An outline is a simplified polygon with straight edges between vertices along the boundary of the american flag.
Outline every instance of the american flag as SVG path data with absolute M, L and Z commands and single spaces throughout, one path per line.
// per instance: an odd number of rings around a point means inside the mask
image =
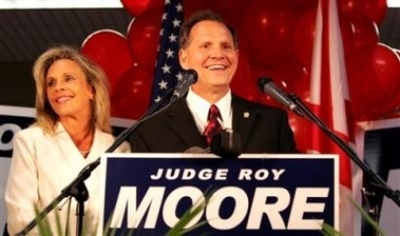
M 313 56 L 311 72 L 310 101 L 313 112 L 325 122 L 335 133 L 340 138 L 350 144 L 354 140 L 351 123 L 350 103 L 346 70 L 344 59 L 343 42 L 340 30 L 337 4 L 336 0 L 319 0 L 316 22 L 316 32 L 314 41 Z M 328 153 L 332 153 L 339 154 L 340 162 L 340 207 L 339 211 L 340 225 L 340 231 L 346 235 L 353 235 L 353 207 L 347 198 L 352 198 L 352 180 L 351 163 L 349 158 L 343 150 L 331 140 L 316 126 L 312 126 L 310 138 L 311 152 Z
M 175 87 L 177 81 L 182 79 L 182 70 L 178 61 L 179 39 L 179 31 L 183 21 L 183 9 L 182 0 L 165 0 L 164 10 L 162 18 L 162 23 L 159 42 L 157 58 L 155 67 L 153 85 L 151 97 L 150 106 L 160 101 L 163 97 L 168 95 L 166 92 Z

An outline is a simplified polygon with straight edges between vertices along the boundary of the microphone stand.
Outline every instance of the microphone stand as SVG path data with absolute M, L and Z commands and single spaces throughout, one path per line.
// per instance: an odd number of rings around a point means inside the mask
M 89 195 L 86 187 L 84 181 L 90 176 L 92 172 L 100 163 L 100 156 L 96 160 L 90 163 L 83 168 L 75 179 L 67 186 L 62 190 L 59 196 L 58 196 L 37 215 L 35 219 L 30 222 L 23 230 L 16 234 L 17 236 L 21 236 L 25 235 L 38 224 L 39 221 L 43 219 L 46 215 L 56 207 L 59 202 L 68 197 L 74 197 L 77 202 L 77 207 L 76 211 L 77 219 L 76 235 L 82 235 L 82 226 L 84 211 L 84 202 L 88 199 Z M 112 152 L 124 142 L 128 136 L 134 132 L 140 124 L 152 117 L 158 114 L 167 108 L 180 98 L 179 97 L 173 96 L 169 103 L 167 103 L 163 108 L 159 109 L 167 100 L 171 96 L 164 96 L 160 101 L 156 103 L 143 115 L 130 127 L 126 129 L 118 135 L 112 144 L 104 153 Z M 166 94 L 172 94 L 173 88 L 168 90 Z
M 375 173 L 360 159 L 352 148 L 345 142 L 334 133 L 331 129 L 304 104 L 299 97 L 292 93 L 288 95 L 291 100 L 300 108 L 303 113 L 303 117 L 309 120 L 314 123 L 330 138 L 349 156 L 352 161 L 356 163 L 358 167 L 360 167 L 372 185 L 382 190 L 383 194 L 393 200 L 400 208 L 400 191 L 391 189 L 386 183 L 379 175 Z M 377 211 L 375 207 L 371 209 L 374 214 L 376 223 L 378 219 L 379 212 L 373 212 Z M 375 196 L 375 193 L 368 193 L 372 195 L 370 196 Z M 365 196 L 364 188 L 362 191 Z

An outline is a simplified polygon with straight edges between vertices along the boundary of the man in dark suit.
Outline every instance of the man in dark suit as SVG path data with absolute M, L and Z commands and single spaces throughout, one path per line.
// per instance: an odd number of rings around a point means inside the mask
M 293 133 L 288 124 L 287 114 L 284 110 L 247 101 L 232 94 L 229 85 L 238 65 L 238 44 L 236 35 L 233 29 L 226 25 L 220 16 L 210 11 L 201 11 L 194 14 L 184 22 L 181 29 L 179 59 L 182 68 L 195 70 L 199 76 L 196 83 L 192 85 L 187 95 L 176 102 L 164 111 L 140 125 L 130 138 L 131 147 L 133 152 L 164 152 L 168 153 L 183 152 L 194 146 L 202 148 L 207 148 L 209 144 L 203 134 L 207 130 L 210 105 L 215 105 L 220 116 L 218 120 L 223 129 L 229 129 L 240 136 L 241 142 L 241 153 L 292 153 L 296 151 Z

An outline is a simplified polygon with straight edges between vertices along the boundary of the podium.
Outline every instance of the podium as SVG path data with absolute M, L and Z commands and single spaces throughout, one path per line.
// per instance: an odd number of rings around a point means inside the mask
M 104 154 L 101 158 L 101 168 L 103 180 L 102 212 L 98 232 L 105 235 L 112 232 L 118 235 L 124 235 L 129 233 L 143 235 L 166 235 L 169 230 L 175 227 L 184 214 L 197 207 L 198 211 L 186 225 L 187 235 L 321 235 L 322 224 L 327 224 L 339 230 L 338 208 L 339 204 L 339 155 L 312 155 L 295 154 L 291 155 L 251 154 L 244 154 L 235 159 L 226 159 L 210 154 L 150 154 L 136 153 L 134 154 Z

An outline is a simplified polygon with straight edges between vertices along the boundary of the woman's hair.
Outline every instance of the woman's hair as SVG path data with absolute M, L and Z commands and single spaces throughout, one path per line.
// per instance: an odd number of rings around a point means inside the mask
M 82 69 L 86 77 L 86 80 L 93 90 L 94 96 L 92 103 L 92 122 L 93 126 L 107 133 L 111 133 L 110 118 L 110 103 L 108 89 L 108 80 L 104 71 L 95 63 L 87 58 L 74 47 L 65 45 L 61 45 L 59 46 L 51 47 L 39 56 L 35 62 L 33 68 L 33 75 L 36 86 L 36 100 L 35 104 L 37 120 L 37 124 L 47 133 L 54 133 L 55 124 L 58 120 L 58 116 L 52 108 L 47 97 L 46 88 L 46 77 L 49 67 L 56 61 L 62 59 L 67 59 L 75 61 Z
M 218 22 L 223 24 L 227 27 L 231 34 L 233 39 L 234 45 L 237 50 L 238 46 L 238 41 L 236 33 L 233 27 L 232 27 L 224 22 L 223 18 L 218 14 L 210 10 L 202 10 L 197 12 L 196 12 L 192 15 L 186 20 L 184 22 L 180 30 L 179 38 L 180 48 L 182 49 L 186 49 L 189 43 L 189 37 L 192 29 L 194 25 L 202 21 L 206 21 L 206 20 Z

